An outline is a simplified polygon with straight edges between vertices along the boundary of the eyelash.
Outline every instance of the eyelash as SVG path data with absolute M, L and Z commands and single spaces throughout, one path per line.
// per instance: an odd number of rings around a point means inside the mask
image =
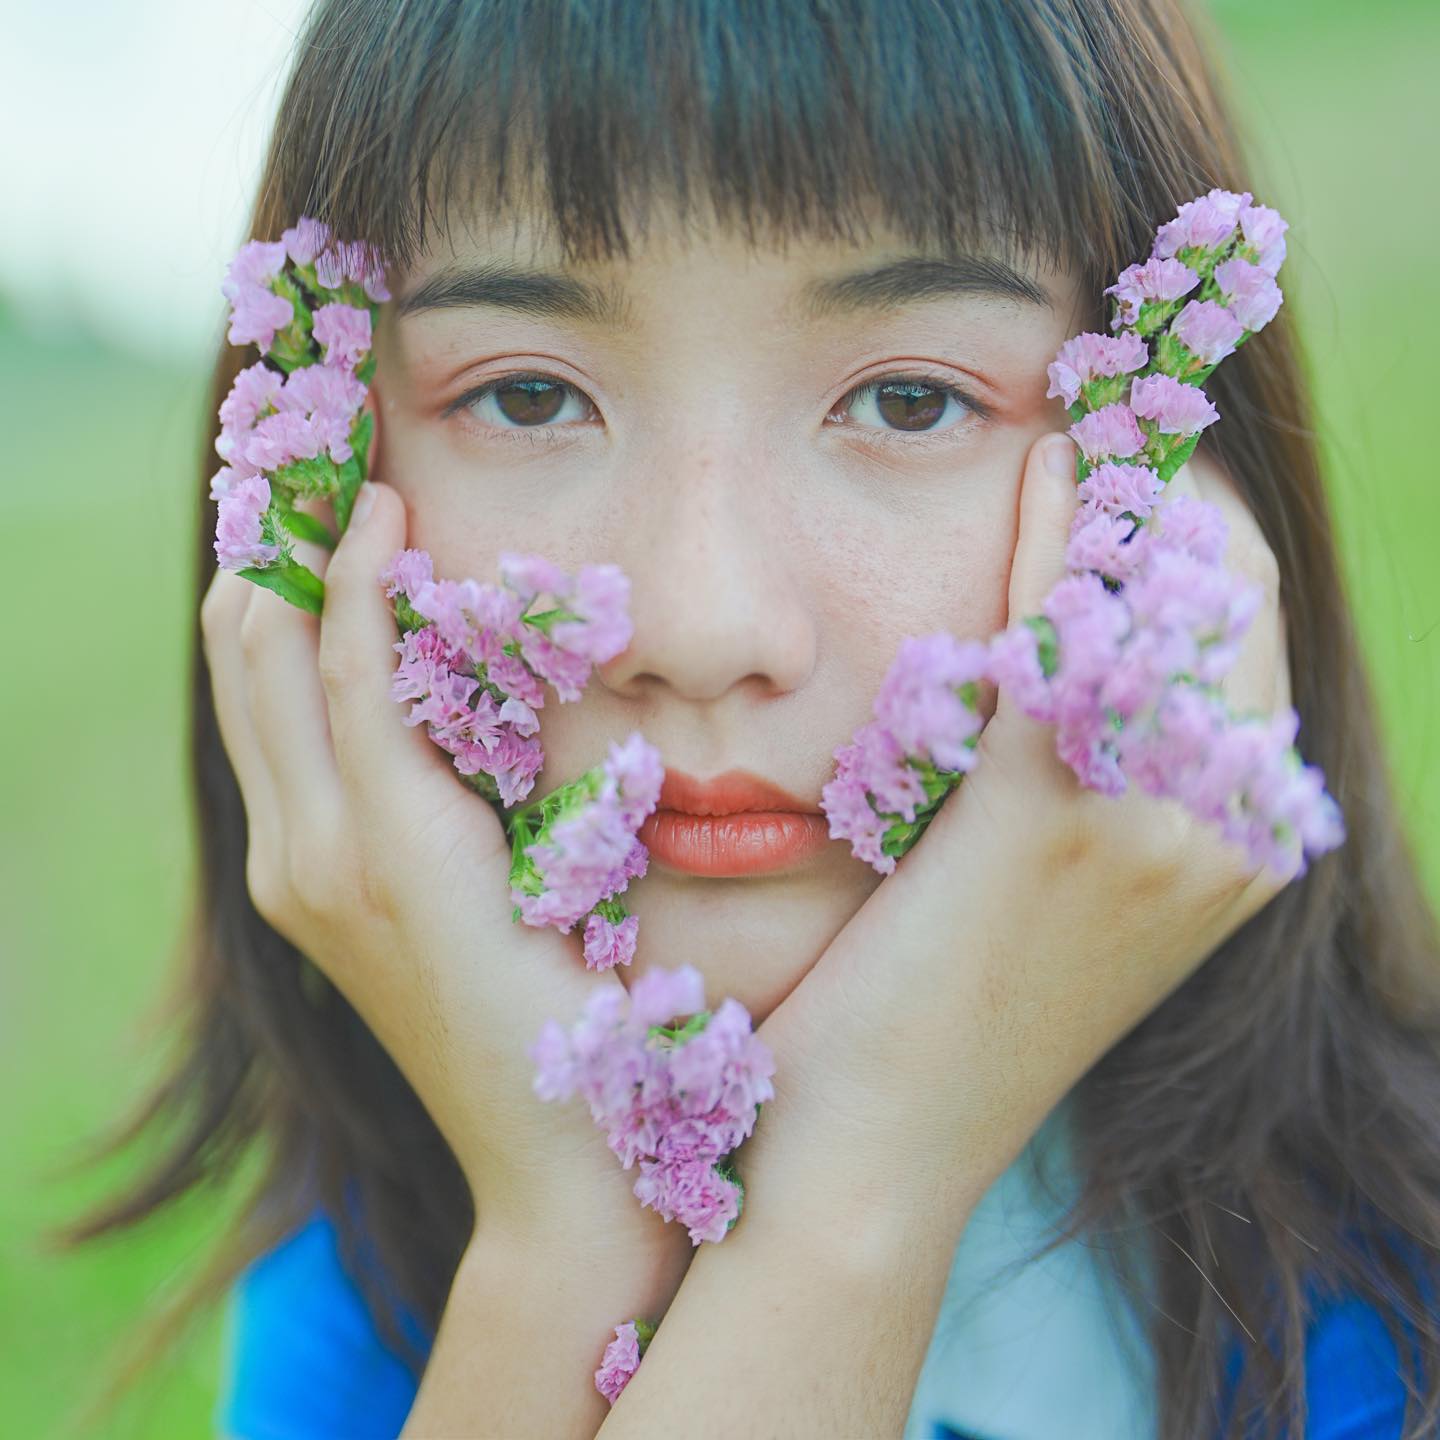
M 976 423 L 990 419 L 992 410 L 968 391 L 939 374 L 921 371 L 888 373 L 866 381 L 848 391 L 827 414 L 826 418 L 848 409 L 864 397 L 876 395 L 884 386 L 910 384 L 932 389 L 964 407 Z M 587 395 L 577 387 L 544 372 L 525 371 L 503 374 L 465 392 L 443 410 L 444 419 L 472 408 L 502 389 L 530 381 L 559 387 L 567 398 L 579 398 L 593 413 L 597 408 Z M 935 442 L 959 429 L 972 428 L 963 420 L 942 430 L 912 431 L 864 427 L 864 434 L 885 444 L 899 443 L 912 447 Z M 563 438 L 564 425 L 498 426 L 483 423 L 489 435 L 529 443 L 553 443 Z

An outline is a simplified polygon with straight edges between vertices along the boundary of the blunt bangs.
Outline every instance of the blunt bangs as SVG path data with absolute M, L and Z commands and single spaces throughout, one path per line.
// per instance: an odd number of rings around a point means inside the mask
M 1093 57 L 1105 50 L 1088 30 L 1115 22 L 1083 11 L 1079 0 L 602 0 L 327 0 L 312 13 L 277 126 L 272 165 L 279 202 L 326 220 L 342 235 L 374 241 L 402 268 L 460 213 L 524 207 L 574 260 L 629 254 L 654 200 L 713 217 L 754 240 L 804 236 L 856 239 L 875 217 L 916 245 L 944 250 L 977 244 L 1073 265 L 1083 273 L 1113 273 L 1131 237 L 1147 236 L 1157 220 L 1133 174 L 1120 173 L 1127 138 L 1114 133 L 1139 78 L 1104 74 Z

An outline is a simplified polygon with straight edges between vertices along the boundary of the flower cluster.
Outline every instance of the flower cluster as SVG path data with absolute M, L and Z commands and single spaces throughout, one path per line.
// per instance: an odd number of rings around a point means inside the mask
M 594 1376 L 596 1389 L 613 1405 L 634 1374 L 658 1327 L 640 1317 L 615 1327 L 615 1337 L 606 1347 L 601 1363 Z
M 687 1226 L 692 1244 L 721 1241 L 742 1212 L 744 1188 L 725 1158 L 752 1133 L 761 1105 L 773 1097 L 774 1057 L 753 1032 L 749 1014 L 741 1003 L 729 997 L 712 1013 L 704 1009 L 703 980 L 694 966 L 648 970 L 625 992 L 619 985 L 597 990 L 581 1018 L 567 1031 L 555 1020 L 548 1021 L 528 1053 L 538 1067 L 533 1089 L 542 1101 L 566 1100 L 579 1093 L 624 1169 L 640 1168 L 633 1192 L 645 1207 Z M 684 1024 L 666 1023 L 688 1015 Z
M 407 724 L 426 723 L 428 736 L 453 756 L 456 770 L 490 798 L 512 807 L 528 795 L 544 760 L 537 733 L 547 682 L 563 702 L 578 700 L 593 666 L 615 657 L 629 642 L 632 630 L 628 615 L 629 581 L 615 565 L 586 566 L 573 578 L 539 556 L 502 552 L 499 561 L 502 584 L 435 579 L 430 554 L 418 548 L 399 551 L 379 578 L 395 607 L 403 638 L 394 648 L 401 654 L 392 684 L 393 699 L 413 701 Z
M 658 803 L 664 772 L 659 753 L 636 731 L 622 744 L 612 744 L 607 760 L 509 819 L 512 838 L 511 896 L 517 918 L 532 926 L 554 925 L 564 934 L 584 918 L 584 957 L 588 968 L 604 971 L 633 960 L 639 921 L 615 897 L 647 872 L 649 852 L 635 833 Z
M 1105 293 L 1114 297 L 1113 335 L 1081 334 L 1066 342 L 1049 368 L 1049 396 L 1067 403 L 1078 454 L 1078 506 L 1066 548 L 1067 576 L 1049 593 L 1040 610 L 984 643 L 941 634 L 905 640 L 873 706 L 874 719 L 834 754 L 838 768 L 822 797 L 832 837 L 849 839 L 855 855 L 888 875 L 977 759 L 981 685 L 995 683 L 1031 718 L 1055 726 L 1057 751 L 1085 786 L 1117 796 L 1133 781 L 1149 794 L 1174 798 L 1248 850 L 1253 863 L 1298 875 L 1309 859 L 1341 844 L 1344 824 L 1318 770 L 1303 763 L 1293 747 L 1299 721 L 1293 709 L 1274 719 L 1233 716 L 1220 691 L 1262 596 L 1222 567 L 1227 528 L 1217 508 L 1187 497 L 1168 499 L 1161 493 L 1219 413 L 1199 386 L 1217 364 L 1273 318 L 1283 299 L 1274 278 L 1285 253 L 1286 221 L 1248 195 L 1212 189 L 1159 228 L 1151 257 L 1125 270 Z
M 297 499 L 329 499 L 341 531 L 362 480 L 373 422 L 363 408 L 374 366 L 371 347 L 373 304 L 389 298 L 379 258 L 365 245 L 334 241 L 325 226 L 306 216 L 274 242 L 249 241 L 232 260 L 221 288 L 231 307 L 228 337 L 233 344 L 255 344 L 263 358 L 240 372 L 219 411 L 221 428 L 215 447 L 224 464 L 211 481 L 210 497 L 218 502 L 216 553 L 220 566 L 240 573 L 317 614 L 324 600 L 321 580 L 293 557 L 292 535 L 333 548 L 336 539 L 317 518 L 294 507 Z

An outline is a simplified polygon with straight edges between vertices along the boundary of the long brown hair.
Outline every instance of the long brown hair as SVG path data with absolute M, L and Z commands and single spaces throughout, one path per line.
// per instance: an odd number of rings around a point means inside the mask
M 458 202 L 500 206 L 527 192 L 571 256 L 626 254 L 657 195 L 686 208 L 698 197 L 747 235 L 855 235 L 872 209 L 920 244 L 1007 236 L 1017 249 L 1071 263 L 1095 302 L 1118 269 L 1147 252 L 1154 225 L 1208 187 L 1252 188 L 1196 22 L 1167 0 L 669 0 L 662 7 L 615 0 L 320 0 L 301 39 L 269 153 L 251 232 L 271 239 L 303 212 L 378 244 L 402 267 Z M 1440 1241 L 1440 943 L 1397 817 L 1336 555 L 1289 308 L 1210 383 L 1225 423 L 1209 433 L 1278 557 L 1303 751 L 1323 768 L 1348 820 L 1349 842 L 1270 903 L 1085 1077 L 1074 1097 L 1082 1188 L 1069 1229 L 1106 1245 L 1121 1277 L 1155 1276 L 1148 1314 L 1164 1440 L 1303 1432 L 1305 1334 L 1320 1297 L 1343 1288 L 1378 1306 L 1392 1332 L 1413 1397 L 1407 1435 L 1433 1431 L 1440 1413 L 1440 1326 L 1422 1287 Z M 372 1245 L 380 1266 L 356 1268 L 377 1322 L 397 1345 L 392 1307 L 398 1296 L 434 1329 L 474 1217 L 455 1159 L 394 1064 L 350 1008 L 254 910 L 245 885 L 246 823 L 235 779 L 218 735 L 197 624 L 194 636 L 192 761 L 201 863 L 184 1003 L 187 1053 L 116 1144 L 157 1131 L 167 1147 L 130 1188 L 62 1233 L 71 1244 L 133 1225 L 261 1148 L 264 1169 L 239 1226 L 168 1327 L 322 1203 L 338 1218 L 347 1255 Z M 213 571 L 214 505 L 199 500 L 197 598 Z M 247 355 L 227 347 L 216 365 L 212 414 Z M 1245 1362 L 1235 1402 L 1221 1415 L 1227 1358 L 1238 1345 Z M 206 452 L 197 500 L 216 461 Z

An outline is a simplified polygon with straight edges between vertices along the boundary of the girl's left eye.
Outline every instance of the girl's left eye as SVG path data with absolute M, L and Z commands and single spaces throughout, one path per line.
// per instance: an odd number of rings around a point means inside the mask
M 846 416 L 867 429 L 906 433 L 922 433 L 949 430 L 969 416 L 983 414 L 983 408 L 957 387 L 927 378 L 889 377 L 867 383 L 848 393 L 826 418 L 834 423 Z

